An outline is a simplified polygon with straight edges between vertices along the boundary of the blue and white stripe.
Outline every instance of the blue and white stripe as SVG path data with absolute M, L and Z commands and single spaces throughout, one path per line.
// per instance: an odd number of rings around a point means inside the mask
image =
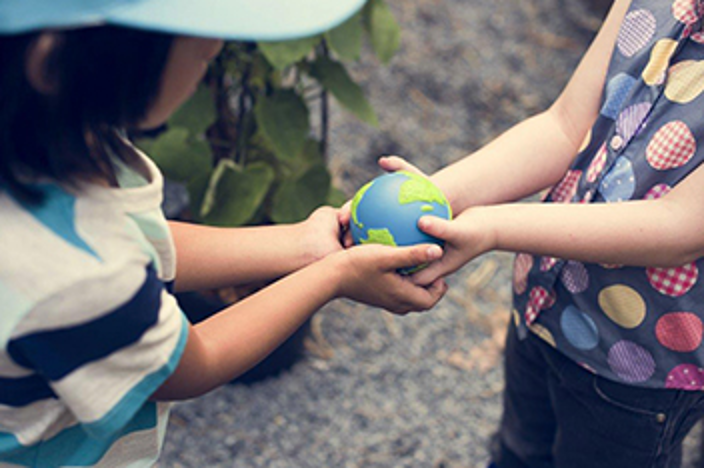
M 147 402 L 149 397 L 175 370 L 187 341 L 188 323 L 167 287 L 175 276 L 175 253 L 168 226 L 160 211 L 162 179 L 152 162 L 143 161 L 146 173 L 138 176 L 121 171 L 130 188 L 116 189 L 88 185 L 78 192 L 47 184 L 40 185 L 47 202 L 40 207 L 28 206 L 0 192 L 0 346 L 0 466 L 152 466 L 159 452 L 168 414 L 168 405 Z

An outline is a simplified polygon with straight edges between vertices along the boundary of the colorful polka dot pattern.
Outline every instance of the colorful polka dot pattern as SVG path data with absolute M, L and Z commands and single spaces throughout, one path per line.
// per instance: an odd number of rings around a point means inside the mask
M 615 163 L 613 169 L 603 178 L 600 186 L 600 190 L 605 199 L 610 202 L 620 202 L 631 199 L 635 190 L 635 176 L 631 162 L 625 157 L 619 157 Z
M 665 95 L 670 101 L 681 104 L 689 103 L 701 95 L 704 90 L 704 61 L 694 61 L 690 60 L 677 63 L 669 68 L 669 76 L 665 91 Z
M 558 261 L 558 259 L 554 257 L 543 257 L 541 258 L 540 269 L 544 272 L 549 271 L 555 266 Z
M 699 31 L 691 34 L 689 37 L 691 40 L 700 44 L 704 44 L 704 31 Z
M 589 276 L 586 268 L 583 263 L 572 261 L 568 261 L 562 270 L 560 278 L 563 284 L 571 293 L 576 294 L 586 291 L 589 285 Z
M 683 364 L 674 368 L 668 375 L 665 388 L 673 389 L 696 390 L 704 390 L 704 369 L 695 365 L 689 364 Z
M 655 331 L 658 342 L 667 348 L 677 352 L 694 352 L 702 343 L 703 332 L 704 330 L 702 321 L 697 315 L 687 312 L 673 312 L 664 315 L 658 320 Z
M 606 98 L 601 110 L 601 114 L 607 117 L 614 119 L 616 118 L 621 107 L 628 97 L 631 91 L 637 82 L 636 78 L 626 74 L 619 74 L 610 80 L 607 85 L 606 94 Z
M 658 199 L 670 192 L 671 188 L 668 184 L 658 184 L 653 187 L 645 194 L 644 199 L 647 200 L 653 200 Z
M 638 344 L 625 340 L 617 343 L 609 350 L 608 357 L 608 363 L 612 370 L 619 378 L 625 382 L 630 383 L 644 382 L 650 378 L 654 372 L 656 367 L 654 358 L 648 351 Z
M 645 123 L 645 120 L 652 106 L 648 101 L 644 103 L 639 103 L 628 107 L 621 112 L 617 120 L 616 127 L 617 132 L 625 141 L 629 141 L 639 130 Z
M 699 9 L 697 0 L 675 0 L 672 5 L 672 14 L 677 20 L 685 24 L 690 25 L 697 22 L 700 14 L 697 9 Z
M 680 167 L 688 163 L 694 155 L 697 149 L 696 141 L 688 127 L 684 122 L 678 121 L 674 121 L 665 125 L 656 132 L 647 148 L 646 157 L 648 162 L 654 169 L 661 170 L 666 170 Z
M 591 183 L 595 182 L 596 180 L 603 170 L 605 166 L 608 153 L 607 148 L 605 142 L 599 149 L 596 155 L 592 161 L 587 171 L 586 180 Z
M 650 268 L 646 269 L 649 282 L 657 291 L 664 295 L 672 297 L 680 297 L 689 292 L 698 281 L 699 273 L 698 267 L 694 264 L 690 264 L 685 266 L 673 268 Z
M 646 305 L 643 299 L 639 293 L 630 287 L 623 285 L 614 285 L 601 290 L 598 296 L 598 301 L 599 305 L 605 314 L 614 322 L 623 328 L 630 329 L 640 326 L 643 322 L 646 316 Z
M 555 299 L 554 294 L 542 287 L 539 286 L 532 289 L 530 293 L 530 297 L 525 316 L 526 322 L 531 325 L 536 319 L 539 313 L 544 309 L 550 308 L 554 303 Z
M 596 122 L 585 138 L 571 167 L 544 199 L 545 203 L 626 203 L 632 200 L 655 201 L 665 196 L 704 162 L 704 120 L 700 117 L 704 102 L 704 33 L 699 23 L 704 14 L 704 0 L 632 0 L 629 11 L 622 22 L 603 90 L 603 101 Z M 643 267 L 582 262 L 546 255 L 534 256 L 523 253 L 516 256 L 513 282 L 514 314 L 520 337 L 531 331 L 590 371 L 614 380 L 645 387 L 704 390 L 704 280 L 699 274 L 703 260 L 675 267 Z
M 539 336 L 546 342 L 552 346 L 556 348 L 556 343 L 554 337 L 550 331 L 541 325 L 537 323 L 532 323 L 529 327 L 533 333 Z
M 627 57 L 631 57 L 644 48 L 653 37 L 656 29 L 656 20 L 653 14 L 647 10 L 637 10 L 628 13 L 623 22 L 617 41 L 617 47 L 622 54 Z
M 526 291 L 527 287 L 528 274 L 533 265 L 533 257 L 524 253 L 520 253 L 515 258 L 513 274 L 514 276 L 514 291 L 518 294 L 522 294 Z
M 667 69 L 669 65 L 672 56 L 677 46 L 677 41 L 668 38 L 658 41 L 652 50 L 650 60 L 643 72 L 642 77 L 645 83 L 652 86 L 662 84 L 665 78 Z
M 587 350 L 592 349 L 597 346 L 599 338 L 597 327 L 593 320 L 588 316 L 573 306 L 568 306 L 562 314 L 561 321 L 561 327 L 564 335 L 571 345 L 578 349 Z
M 559 203 L 569 203 L 576 193 L 578 186 L 579 180 L 582 174 L 582 171 L 569 171 L 560 183 L 552 190 L 551 196 L 553 201 Z

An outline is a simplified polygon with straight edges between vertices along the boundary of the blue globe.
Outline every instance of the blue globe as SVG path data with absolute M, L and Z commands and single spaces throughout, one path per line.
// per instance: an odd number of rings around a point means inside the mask
M 420 217 L 430 215 L 452 220 L 451 207 L 441 190 L 425 177 L 406 171 L 400 171 L 379 176 L 361 188 L 352 200 L 350 229 L 355 244 L 375 243 L 396 246 L 409 246 L 421 243 L 435 243 L 442 246 L 442 241 L 422 232 L 417 226 Z

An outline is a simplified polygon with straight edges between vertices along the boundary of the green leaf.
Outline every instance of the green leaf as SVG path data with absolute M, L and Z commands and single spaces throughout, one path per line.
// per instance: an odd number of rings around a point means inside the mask
M 280 70 L 306 57 L 320 41 L 320 35 L 311 37 L 294 40 L 279 42 L 259 42 L 257 45 L 271 65 Z
M 341 59 L 346 60 L 355 61 L 359 59 L 361 52 L 363 26 L 362 28 L 361 14 L 357 14 L 339 26 L 325 33 L 326 42 L 330 47 Z
M 201 135 L 217 120 L 215 105 L 211 90 L 206 85 L 201 85 L 193 95 L 169 120 L 169 126 L 186 128 L 194 135 Z
M 203 221 L 210 225 L 235 227 L 243 225 L 251 220 L 263 202 L 275 177 L 274 170 L 268 165 L 264 163 L 253 163 L 242 170 L 227 159 L 225 164 L 221 165 L 222 169 L 220 174 L 213 173 L 213 177 L 217 177 L 213 204 L 207 215 L 203 217 Z
M 303 148 L 291 165 L 295 168 L 299 168 L 298 174 L 301 174 L 313 165 L 320 164 L 325 164 L 320 149 L 320 142 L 312 138 L 308 138 L 305 143 Z
M 202 222 L 203 218 L 201 215 L 201 211 L 206 194 L 209 187 L 209 182 L 211 179 L 214 171 L 212 170 L 191 179 L 186 185 L 189 196 L 189 201 L 190 213 L 194 221 L 198 222 Z
M 201 140 L 190 139 L 190 132 L 186 128 L 173 127 L 159 135 L 154 141 L 146 145 L 139 144 L 143 147 L 148 146 L 148 155 L 154 160 L 166 177 L 175 181 L 186 182 L 197 176 L 207 172 L 211 169 L 212 157 L 210 149 L 207 143 Z
M 383 64 L 388 64 L 396 52 L 400 45 L 401 29 L 387 4 L 384 0 L 371 0 L 367 5 L 367 24 L 371 38 L 372 46 L 377 56 Z
M 330 91 L 339 102 L 361 120 L 373 126 L 378 126 L 378 119 L 372 106 L 366 99 L 362 90 L 349 76 L 343 65 L 326 57 L 320 57 L 311 66 L 311 75 L 319 81 L 326 89 Z
M 273 198 L 271 217 L 274 222 L 281 223 L 291 223 L 303 220 L 316 208 L 325 204 L 330 190 L 330 175 L 325 165 L 314 165 L 301 178 L 285 181 L 280 185 Z
M 293 160 L 302 150 L 309 133 L 310 129 L 308 108 L 302 98 L 292 90 L 279 90 L 270 96 L 263 96 L 259 98 L 255 106 L 255 111 L 258 127 L 267 141 L 273 149 L 277 157 L 283 160 Z
M 199 216 L 204 219 L 212 210 L 216 203 L 216 197 L 218 184 L 226 169 L 229 165 L 233 170 L 237 170 L 237 166 L 232 160 L 226 159 L 221 159 L 218 164 L 212 172 L 207 182 L 199 208 Z

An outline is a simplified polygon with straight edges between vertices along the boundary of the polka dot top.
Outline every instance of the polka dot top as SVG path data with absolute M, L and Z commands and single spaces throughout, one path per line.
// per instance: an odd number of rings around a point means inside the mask
M 545 203 L 615 203 L 627 200 L 655 199 L 664 195 L 704 161 L 704 150 L 699 143 L 704 137 L 704 32 L 701 27 L 704 8 L 698 0 L 633 0 L 621 27 L 607 76 L 600 113 L 582 150 L 565 176 L 550 192 Z M 704 259 L 674 268 L 647 268 L 585 263 L 518 254 L 514 266 L 514 319 L 523 338 L 530 330 L 590 371 L 619 382 L 645 387 L 704 390 L 704 280 Z

